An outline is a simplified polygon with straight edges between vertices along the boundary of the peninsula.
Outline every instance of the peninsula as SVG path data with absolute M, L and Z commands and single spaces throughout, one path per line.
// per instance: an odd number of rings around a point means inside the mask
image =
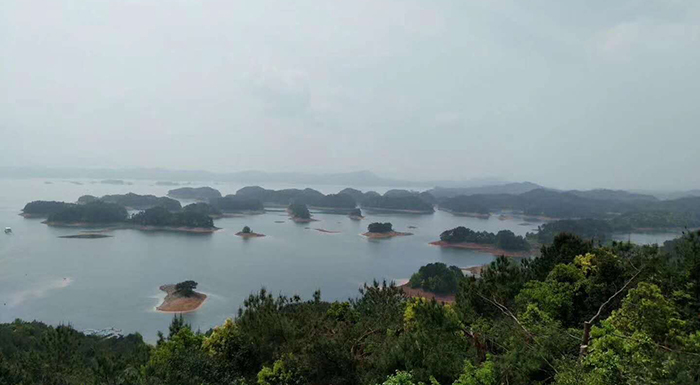
M 167 294 L 163 301 L 156 309 L 161 312 L 170 313 L 186 313 L 196 311 L 203 305 L 207 298 L 207 295 L 194 291 L 199 283 L 189 280 L 176 284 L 161 285 L 159 289 L 167 293 Z

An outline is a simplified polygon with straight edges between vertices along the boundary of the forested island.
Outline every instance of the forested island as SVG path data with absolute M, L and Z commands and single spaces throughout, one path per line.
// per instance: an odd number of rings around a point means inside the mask
M 314 209 L 325 211 L 331 213 L 339 213 L 346 214 L 356 207 L 355 199 L 350 195 L 340 193 L 326 195 L 316 190 L 308 188 L 304 189 L 294 189 L 272 190 L 267 189 L 257 186 L 247 186 L 237 191 L 235 196 L 242 198 L 254 199 L 260 201 L 264 205 L 275 207 L 284 206 L 294 203 L 303 204 Z
M 130 228 L 142 230 L 158 230 L 177 231 L 197 233 L 209 233 L 217 230 L 210 215 L 216 215 L 217 210 L 205 204 L 199 204 L 189 205 L 183 210 L 172 211 L 163 206 L 157 205 L 129 216 L 127 209 L 123 205 L 105 201 L 101 199 L 83 199 L 83 204 L 70 204 L 59 202 L 32 202 L 24 207 L 30 212 L 50 213 L 44 223 L 53 226 L 89 227 L 94 226 L 108 226 L 112 228 Z
M 186 313 L 196 311 L 203 305 L 207 298 L 207 295 L 194 291 L 198 285 L 198 283 L 191 280 L 190 280 L 179 283 L 160 286 L 160 290 L 166 292 L 166 296 L 161 304 L 156 309 L 161 312 L 172 313 Z
M 297 203 L 293 203 L 288 206 L 287 211 L 293 221 L 297 223 L 306 223 L 311 222 L 316 220 L 312 218 L 307 206 L 305 204 Z
M 157 197 L 153 195 L 142 195 L 131 193 L 121 194 L 106 195 L 99 198 L 96 198 L 92 196 L 83 196 L 78 199 L 78 203 L 91 202 L 95 200 L 99 200 L 104 202 L 113 203 L 126 207 L 127 209 L 142 210 L 158 206 L 161 206 L 171 211 L 178 211 L 182 208 L 179 201 L 165 197 Z
M 220 211 L 225 216 L 234 216 L 244 214 L 248 215 L 251 214 L 261 214 L 265 212 L 264 206 L 261 201 L 257 199 L 232 195 L 228 195 L 220 198 L 214 198 L 209 201 L 210 205 Z
M 675 230 L 700 227 L 700 197 L 687 197 L 671 200 L 660 200 L 652 196 L 615 190 L 561 191 L 538 188 L 519 194 L 484 194 L 464 195 L 440 199 L 438 204 L 440 209 L 459 215 L 480 215 L 486 217 L 492 212 L 508 211 L 529 217 L 548 220 L 563 219 L 594 219 L 608 221 L 612 232 L 663 230 Z
M 379 212 L 392 212 L 399 213 L 422 214 L 430 214 L 434 213 L 434 209 L 432 205 L 426 202 L 417 196 L 409 195 L 411 196 L 382 196 L 366 197 L 361 204 L 364 209 Z
M 446 305 L 434 300 L 407 297 L 406 292 L 392 284 L 365 284 L 357 297 L 346 301 L 326 302 L 318 291 L 310 300 L 270 293 L 264 289 L 251 295 L 243 303 L 239 314 L 216 328 L 202 332 L 194 330 L 177 316 L 155 346 L 146 345 L 138 334 L 108 339 L 87 336 L 67 326 L 50 327 L 38 322 L 17 321 L 0 325 L 0 377 L 9 384 L 58 383 L 172 384 L 185 385 L 218 384 L 362 384 L 407 385 L 428 384 L 479 385 L 690 384 L 700 382 L 700 234 L 692 232 L 662 248 L 619 243 L 601 247 L 570 234 L 559 234 L 551 244 L 543 245 L 537 258 L 522 262 L 502 256 L 490 264 L 478 278 L 459 276 L 455 268 L 435 264 L 422 267 L 411 280 L 420 290 L 454 291 L 454 302 Z
M 362 234 L 366 237 L 372 239 L 381 239 L 394 237 L 399 236 L 405 236 L 412 235 L 412 233 L 404 232 L 398 232 L 393 229 L 393 225 L 387 222 L 385 223 L 375 222 L 368 225 L 367 232 Z
M 223 197 L 219 190 L 209 187 L 199 187 L 195 188 L 191 187 L 184 187 L 180 188 L 174 189 L 168 191 L 167 195 L 174 198 L 181 199 L 208 201 L 214 199 Z
M 26 204 L 22 210 L 21 215 L 26 218 L 38 218 L 47 217 L 52 214 L 62 211 L 74 204 L 64 202 L 54 201 L 33 201 Z
M 502 230 L 495 234 L 484 231 L 475 231 L 462 226 L 447 230 L 440 234 L 440 241 L 431 242 L 430 244 L 442 247 L 471 249 L 488 252 L 494 255 L 519 256 L 526 256 L 531 247 L 527 240 L 521 236 L 516 236 L 511 230 Z

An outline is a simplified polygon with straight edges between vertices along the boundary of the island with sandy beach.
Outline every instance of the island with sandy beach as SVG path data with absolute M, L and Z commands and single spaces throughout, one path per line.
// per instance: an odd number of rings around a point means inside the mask
M 485 252 L 496 256 L 525 257 L 531 255 L 531 247 L 528 241 L 522 236 L 516 236 L 511 230 L 502 230 L 495 234 L 484 231 L 477 232 L 462 226 L 441 232 L 440 241 L 429 242 L 431 245 L 448 248 L 467 249 Z
M 249 226 L 244 226 L 244 227 L 240 232 L 236 233 L 236 235 L 243 238 L 243 239 L 256 238 L 261 237 L 265 237 L 265 235 L 263 234 L 253 232 Z
M 157 311 L 167 313 L 182 313 L 193 312 L 199 309 L 203 305 L 207 298 L 207 295 L 194 291 L 199 283 L 189 280 L 175 284 L 169 284 L 160 286 L 160 290 L 166 292 L 166 296 L 161 304 L 156 309 Z
M 388 222 L 384 223 L 375 222 L 368 225 L 368 231 L 362 235 L 370 239 L 383 239 L 395 237 L 400 236 L 404 236 L 413 235 L 412 233 L 406 232 L 399 232 L 394 230 L 392 224 Z

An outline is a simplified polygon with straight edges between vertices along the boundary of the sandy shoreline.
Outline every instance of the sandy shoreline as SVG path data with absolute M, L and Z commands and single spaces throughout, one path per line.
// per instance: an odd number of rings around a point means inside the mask
M 441 241 L 435 241 L 428 244 L 432 245 L 447 248 L 467 249 L 472 250 L 486 252 L 491 254 L 495 256 L 522 257 L 526 257 L 532 255 L 532 251 L 510 251 L 498 248 L 492 245 L 487 244 L 467 243 L 469 242 L 459 243 L 452 243 Z
M 194 292 L 194 295 L 190 297 L 182 297 L 175 294 L 175 285 L 173 284 L 159 286 L 159 289 L 167 293 L 161 305 L 157 306 L 156 311 L 164 313 L 186 313 L 193 312 L 201 308 L 208 298 L 205 294 Z
M 406 236 L 413 235 L 413 233 L 392 231 L 392 232 L 381 233 L 377 233 L 367 232 L 360 235 L 362 235 L 370 239 L 383 239 L 395 237 L 400 236 Z
M 363 206 L 362 209 L 368 212 L 383 213 L 387 213 L 410 214 L 433 214 L 435 210 L 417 210 L 395 209 L 388 209 L 371 207 L 367 207 Z

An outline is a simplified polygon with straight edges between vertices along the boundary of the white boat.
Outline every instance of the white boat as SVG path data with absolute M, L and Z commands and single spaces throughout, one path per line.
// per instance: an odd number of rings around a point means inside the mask
M 4 231 L 6 235 L 7 234 L 8 234 L 12 233 L 12 229 L 9 227 L 5 227 Z

